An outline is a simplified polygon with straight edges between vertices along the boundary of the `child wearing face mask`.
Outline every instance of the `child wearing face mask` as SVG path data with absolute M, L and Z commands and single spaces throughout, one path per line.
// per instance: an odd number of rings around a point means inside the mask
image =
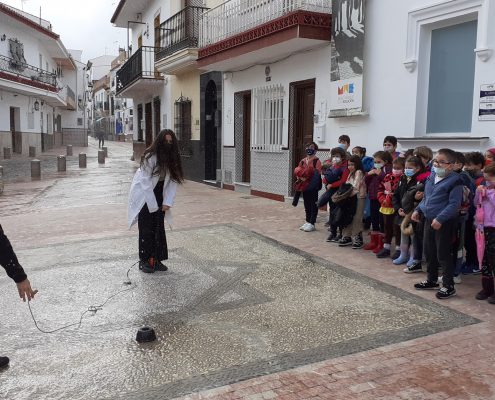
M 482 273 L 482 290 L 476 295 L 476 299 L 481 300 L 487 299 L 490 304 L 495 304 L 494 276 L 495 274 L 495 162 L 485 167 L 484 172 L 484 184 L 479 186 L 477 190 L 474 202 L 476 207 L 482 208 L 483 212 L 483 221 L 476 221 L 478 228 L 483 230 L 485 241 L 485 255 L 486 265 L 483 266 Z
M 338 139 L 338 146 L 346 152 L 346 159 L 348 160 L 351 156 L 351 155 L 348 150 L 349 150 L 350 144 L 350 137 L 347 135 L 341 135 Z
M 394 136 L 386 136 L 383 141 L 383 150 L 390 153 L 394 161 L 396 158 L 400 157 L 400 152 L 396 151 L 398 142 L 396 137 Z
M 485 166 L 487 166 L 493 163 L 495 163 L 495 148 L 491 148 L 486 151 L 484 156 L 485 158 Z
M 407 159 L 405 163 L 404 175 L 401 178 L 396 191 L 394 192 L 393 201 L 394 208 L 397 212 L 396 223 L 401 225 L 401 233 L 400 257 L 394 260 L 395 265 L 406 263 L 405 273 L 422 272 L 421 261 L 415 257 L 415 250 L 413 245 L 414 239 L 414 223 L 410 226 L 411 216 L 415 208 L 420 203 L 415 199 L 417 191 L 422 189 L 422 184 L 417 182 L 417 177 L 424 172 L 424 166 L 420 158 L 412 156 Z
M 385 258 L 391 256 L 391 241 L 395 236 L 396 252 L 392 257 L 394 260 L 403 254 L 398 250 L 401 242 L 400 226 L 396 222 L 396 211 L 393 206 L 393 197 L 404 171 L 404 158 L 396 158 L 393 162 L 392 167 L 393 165 L 392 173 L 387 174 L 380 183 L 377 196 L 380 203 L 380 208 L 379 210 L 383 217 L 384 238 L 383 243 L 383 248 L 378 251 L 376 255 L 379 258 Z
M 458 218 L 458 213 L 461 205 L 463 194 L 463 183 L 458 173 L 452 170 L 456 160 L 456 153 L 450 149 L 439 149 L 433 162 L 432 172 L 425 185 L 424 197 L 412 215 L 412 220 L 418 222 L 420 213 L 424 216 L 424 247 L 427 264 L 427 279 L 414 285 L 416 290 L 433 290 L 439 288 L 438 279 L 439 266 L 443 269 L 442 286 L 435 295 L 439 299 L 448 299 L 456 294 L 454 279 L 454 260 L 452 240 L 455 236 Z
M 392 173 L 392 157 L 389 152 L 379 151 L 374 154 L 374 168 L 372 169 L 366 174 L 365 181 L 370 202 L 370 208 L 371 230 L 370 234 L 371 238 L 370 242 L 363 248 L 366 250 L 372 250 L 377 254 L 383 247 L 383 221 L 380 215 L 380 203 L 378 199 L 378 192 L 380 183 L 386 175 Z
M 366 148 L 359 146 L 357 146 L 352 149 L 352 155 L 356 155 L 360 157 L 362 165 L 363 165 L 363 171 L 366 173 L 370 171 L 370 170 L 374 168 L 374 161 L 372 157 L 366 156 Z
M 344 228 L 342 234 L 342 238 L 339 242 L 339 246 L 343 247 L 351 245 L 353 249 L 359 249 L 363 247 L 363 238 L 362 236 L 363 224 L 362 220 L 366 196 L 366 186 L 364 180 L 364 173 L 362 164 L 359 156 L 353 155 L 349 160 L 348 165 L 349 175 L 346 182 L 352 185 L 353 189 L 353 195 L 357 196 L 357 203 L 356 212 L 353 218 L 352 223 Z

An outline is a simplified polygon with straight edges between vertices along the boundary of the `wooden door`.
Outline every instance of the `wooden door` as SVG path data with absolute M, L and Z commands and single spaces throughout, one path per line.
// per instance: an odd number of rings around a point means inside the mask
M 143 120 L 143 109 L 142 104 L 139 104 L 137 108 L 138 112 L 137 112 L 138 132 L 138 141 L 142 142 L 143 140 L 143 128 L 142 124 Z
M 154 26 L 155 38 L 154 43 L 155 48 L 159 48 L 160 47 L 161 33 L 159 27 L 160 29 L 160 14 L 158 14 L 154 19 Z
M 153 138 L 152 114 L 152 103 L 150 102 L 145 104 L 145 143 L 146 147 L 148 147 L 152 144 Z
M 293 169 L 297 166 L 300 160 L 306 156 L 305 150 L 306 144 L 313 142 L 313 139 L 315 92 L 315 81 L 312 80 L 293 85 L 295 86 L 293 116 L 292 116 L 294 124 L 293 141 L 293 146 L 292 150 L 293 158 Z
M 243 99 L 243 163 L 242 178 L 243 182 L 249 183 L 250 181 L 251 150 L 251 92 L 244 94 Z
M 154 137 L 155 137 L 160 133 L 161 129 L 161 102 L 160 97 L 156 97 L 153 102 L 154 114 Z

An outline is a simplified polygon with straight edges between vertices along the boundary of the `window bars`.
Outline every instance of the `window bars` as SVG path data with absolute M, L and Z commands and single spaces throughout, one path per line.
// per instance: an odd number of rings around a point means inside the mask
M 181 155 L 192 155 L 192 145 L 191 141 L 192 137 L 191 124 L 191 101 L 189 98 L 181 96 L 180 98 L 175 101 L 175 121 L 174 125 L 175 131 L 179 144 L 179 148 Z
M 283 85 L 271 85 L 254 89 L 254 130 L 252 144 L 252 150 L 264 152 L 279 152 L 282 150 L 283 128 L 284 118 L 283 113 L 285 92 L 284 91 Z

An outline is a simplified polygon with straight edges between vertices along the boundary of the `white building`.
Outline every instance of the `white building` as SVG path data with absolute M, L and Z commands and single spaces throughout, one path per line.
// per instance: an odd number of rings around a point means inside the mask
M 13 152 L 21 154 L 38 153 L 54 146 L 65 144 L 74 144 L 85 145 L 85 141 L 80 128 L 83 114 L 77 110 L 78 70 L 75 62 L 56 33 L 52 32 L 50 23 L 0 2 L 0 148 L 11 148 Z
M 320 158 L 327 158 L 329 150 L 337 145 L 337 138 L 344 133 L 351 137 L 351 145 L 365 146 L 370 154 L 382 148 L 383 136 L 390 135 L 398 136 L 401 149 L 427 144 L 434 149 L 449 147 L 463 151 L 495 148 L 495 88 L 495 58 L 493 54 L 495 41 L 495 8 L 492 0 L 421 0 L 339 1 L 339 6 L 353 10 L 352 28 L 347 26 L 346 16 L 331 18 L 332 9 L 329 0 L 256 0 L 252 1 L 228 0 L 202 15 L 198 65 L 206 71 L 219 71 L 223 72 L 222 139 L 222 163 L 218 173 L 225 187 L 281 200 L 292 195 L 293 167 L 304 155 L 304 145 L 314 140 L 320 147 Z M 362 70 L 362 107 L 350 117 L 329 117 L 336 98 L 331 81 L 332 58 L 337 56 L 331 40 L 332 24 L 341 24 L 338 34 L 345 38 L 364 38 L 363 59 L 349 58 L 340 67 L 355 71 Z M 354 6 L 364 4 L 363 16 Z

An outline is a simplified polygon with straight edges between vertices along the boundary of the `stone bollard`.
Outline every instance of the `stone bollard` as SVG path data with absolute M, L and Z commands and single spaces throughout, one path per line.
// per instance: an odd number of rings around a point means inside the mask
M 104 151 L 104 155 L 106 159 L 108 156 L 108 148 L 105 146 L 103 146 L 102 149 Z
M 29 149 L 29 157 L 32 158 L 36 157 L 36 147 L 32 146 L 30 146 Z
M 41 161 L 36 159 L 32 159 L 34 160 L 31 160 L 31 178 L 33 178 L 37 179 L 41 178 Z
M 67 145 L 66 148 L 66 155 L 68 156 L 72 156 L 73 154 L 73 146 L 71 145 Z
M 79 153 L 79 168 L 86 168 L 87 166 L 87 160 L 86 153 Z
M 104 150 L 99 150 L 98 153 L 98 163 L 101 164 L 105 164 L 105 154 Z
M 10 159 L 11 157 L 11 149 L 8 147 L 4 147 L 3 149 L 4 159 Z
M 57 158 L 57 171 L 60 172 L 65 172 L 66 170 L 66 156 L 62 155 L 59 155 Z
M 3 168 L 4 167 L 0 166 L 0 194 L 4 193 L 3 192 L 4 187 L 3 176 Z

